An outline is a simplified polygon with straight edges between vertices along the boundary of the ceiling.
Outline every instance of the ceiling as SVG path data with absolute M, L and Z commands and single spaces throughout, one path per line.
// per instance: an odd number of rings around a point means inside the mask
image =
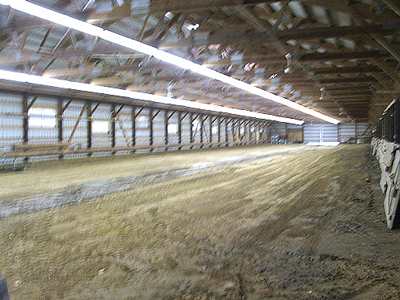
M 82 20 L 182 57 L 290 100 L 345 122 L 366 122 L 375 123 L 385 108 L 400 91 L 400 3 L 396 0 L 310 0 L 288 1 L 236 0 L 102 0 L 31 0 L 30 2 Z M 270 114 L 303 120 L 307 122 L 319 122 L 316 118 L 226 84 L 169 64 L 148 55 L 128 49 L 74 30 L 45 21 L 0 5 L 0 70 L 9 70 L 68 80 L 113 87 Z

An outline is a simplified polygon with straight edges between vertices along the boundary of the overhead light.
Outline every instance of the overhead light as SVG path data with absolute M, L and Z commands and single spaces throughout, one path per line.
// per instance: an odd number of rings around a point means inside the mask
M 294 102 L 261 89 L 255 87 L 243 82 L 203 66 L 194 63 L 190 61 L 132 39 L 123 36 L 101 28 L 96 26 L 53 11 L 31 3 L 24 0 L 0 0 L 0 4 L 8 5 L 14 9 L 40 18 L 96 37 L 99 37 L 112 43 L 123 46 L 127 48 L 153 56 L 158 59 L 163 61 L 205 76 L 225 83 L 253 94 L 268 100 L 276 102 L 328 122 L 336 124 L 340 121 L 328 116 L 300 105 Z
M 294 69 L 290 66 L 288 67 L 285 69 L 284 70 L 285 75 L 286 74 L 290 74 L 294 72 Z
M 248 117 L 262 120 L 266 120 L 302 125 L 304 121 L 288 118 L 281 117 L 238 109 L 230 108 L 214 105 L 206 104 L 185 100 L 153 95 L 140 92 L 130 91 L 121 89 L 69 81 L 15 72 L 0 70 L 0 80 L 6 80 L 57 88 L 67 89 L 86 92 L 97 93 L 113 96 L 123 97 L 127 98 L 154 102 L 155 103 L 180 106 L 197 109 L 221 113 L 226 113 L 238 116 Z
M 192 30 L 196 30 L 201 26 L 198 24 L 194 24 L 196 25 L 190 24 L 186 24 L 186 26 L 185 26 L 187 30 L 192 31 Z

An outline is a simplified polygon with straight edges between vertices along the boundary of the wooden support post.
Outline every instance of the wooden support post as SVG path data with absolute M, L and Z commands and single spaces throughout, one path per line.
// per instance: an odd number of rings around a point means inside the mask
M 93 133 L 92 130 L 92 117 L 94 113 L 100 105 L 102 103 L 98 102 L 92 109 L 92 102 L 88 101 L 86 111 L 87 109 L 87 121 L 86 125 L 87 133 L 86 138 L 87 136 L 87 147 L 88 149 L 92 148 Z M 68 105 L 73 101 L 71 100 L 66 104 Z M 92 154 L 93 153 L 88 153 L 88 156 L 91 156 Z M 66 108 L 67 107 L 64 107 L 64 111 Z
M 255 122 L 254 127 L 254 143 L 257 144 L 259 139 L 259 122 Z
M 252 144 L 252 131 L 251 131 L 253 123 L 250 119 L 247 124 L 247 131 L 248 135 L 247 136 L 247 144 Z
M 115 148 L 116 146 L 116 123 L 118 120 L 118 115 L 124 107 L 124 105 L 121 105 L 117 110 L 116 108 L 116 104 L 114 103 L 111 104 L 111 108 L 110 117 L 111 115 L 110 121 L 111 129 L 110 127 L 111 143 L 111 148 Z M 121 124 L 120 125 L 121 129 L 124 136 L 125 136 L 123 128 Z M 111 154 L 115 154 L 114 150 Z
M 136 145 L 136 115 L 137 117 L 136 110 L 136 106 L 132 106 L 131 115 L 131 123 L 132 121 L 131 128 L 131 147 L 135 147 Z M 134 151 L 136 150 L 132 150 L 132 153 L 136 152 Z
M 189 141 L 191 145 L 194 141 L 193 136 L 193 114 L 191 111 L 189 114 Z M 192 146 L 190 146 L 190 149 L 192 149 Z
M 178 150 L 182 149 L 181 148 L 182 140 L 182 114 L 179 110 L 177 113 L 178 121 Z
M 153 144 L 153 108 L 150 108 L 149 111 L 149 146 L 152 146 Z M 154 151 L 152 150 L 154 149 L 150 148 L 150 152 Z
M 77 120 L 70 136 L 68 140 L 68 143 L 71 143 L 72 140 L 76 131 L 83 116 L 85 111 L 88 104 L 87 102 L 86 102 L 83 107 L 79 116 L 78 115 L 78 120 Z
M 258 122 L 257 125 L 257 144 L 262 143 L 263 131 L 262 126 L 262 122 Z
M 164 112 L 164 144 L 167 146 L 169 142 L 168 128 L 169 118 L 169 112 L 170 111 L 166 110 Z M 165 150 L 168 150 L 168 147 L 165 147 Z
M 255 127 L 255 122 L 253 121 L 249 123 L 249 142 L 250 144 L 254 144 Z
M 222 146 L 220 145 L 221 139 L 221 118 L 219 115 L 217 118 L 218 127 L 217 130 L 217 137 L 218 147 Z
M 29 128 L 28 103 L 28 99 L 29 95 L 25 93 L 23 95 L 22 104 L 23 122 L 23 143 L 26 144 L 28 143 L 29 137 Z
M 242 138 L 241 133 L 241 128 L 242 124 L 243 124 L 241 120 L 238 120 L 237 130 L 235 131 L 237 131 L 237 135 L 238 139 L 237 138 L 238 144 L 239 145 L 241 145 Z
M 87 108 L 87 121 L 86 125 L 87 133 L 87 148 L 90 149 L 92 148 L 92 113 L 93 115 L 92 108 L 92 104 L 89 102 L 88 101 Z M 88 156 L 91 156 L 91 153 L 89 153 Z
M 245 145 L 249 144 L 250 140 L 250 121 L 246 121 L 242 124 L 244 124 L 244 133 L 243 140 Z
M 252 142 L 253 144 L 257 144 L 257 140 L 259 133 L 257 133 L 258 129 L 259 122 L 255 121 L 254 121 L 252 126 L 253 126 L 252 138 Z
M 243 132 L 244 132 L 243 137 L 243 144 L 246 145 L 249 143 L 249 121 L 244 121 L 243 124 L 243 129 L 244 127 Z
M 209 127 L 210 125 L 209 132 L 209 139 L 210 147 L 212 147 L 212 144 L 211 144 L 213 140 L 212 136 L 213 134 L 212 130 L 213 124 L 213 118 L 210 114 L 209 119 Z
M 264 123 L 260 126 L 262 127 L 262 132 L 263 130 L 261 137 L 263 143 L 267 143 L 268 138 L 268 134 L 267 130 L 266 123 Z
M 201 142 L 200 148 L 204 147 L 203 146 L 203 127 L 204 123 L 203 119 L 203 115 L 201 115 L 199 116 L 200 126 L 200 144 Z
M 287 132 L 288 125 L 289 124 L 285 123 L 285 133 L 284 134 L 286 143 L 288 143 L 288 130 Z
M 56 115 L 57 121 L 58 140 L 58 142 L 62 143 L 63 139 L 63 102 L 62 98 L 59 98 L 57 101 L 57 117 Z
M 111 110 L 110 117 L 111 115 L 110 122 L 110 126 L 111 144 L 111 148 L 115 148 L 116 144 L 116 128 L 115 124 L 116 110 L 116 106 L 113 102 L 111 105 Z M 116 152 L 112 152 L 113 154 Z
M 229 139 L 228 126 L 229 122 L 227 117 L 225 120 L 225 146 L 228 146 L 229 144 Z
M 234 119 L 232 119 L 231 123 L 232 139 L 232 144 L 234 147 L 235 143 L 235 123 L 236 123 Z

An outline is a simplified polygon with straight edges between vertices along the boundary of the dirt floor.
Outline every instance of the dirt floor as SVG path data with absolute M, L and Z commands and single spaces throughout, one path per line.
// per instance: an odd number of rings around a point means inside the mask
M 383 196 L 379 188 L 379 167 L 372 157 L 370 145 L 344 145 L 337 147 L 292 146 L 263 146 L 229 149 L 212 149 L 120 157 L 39 163 L 33 165 L 25 172 L 0 173 L 0 205 L 30 203 L 35 195 L 51 198 L 69 192 L 68 196 L 76 194 L 81 202 L 37 211 L 13 214 L 0 218 L 0 274 L 7 278 L 11 299 L 126 299 L 391 299 L 400 299 L 400 231 L 387 231 L 383 209 Z M 88 186 L 110 191 L 94 198 L 83 190 Z M 119 191 L 109 190 L 109 182 L 120 186 Z

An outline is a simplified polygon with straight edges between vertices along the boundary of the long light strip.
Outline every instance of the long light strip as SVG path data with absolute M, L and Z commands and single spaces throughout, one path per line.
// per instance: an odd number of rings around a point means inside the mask
M 199 103 L 187 100 L 176 99 L 139 92 L 130 91 L 121 89 L 88 84 L 38 76 L 15 72 L 0 70 L 0 80 L 4 80 L 20 82 L 58 88 L 74 90 L 86 92 L 96 93 L 141 100 L 170 105 L 185 106 L 183 107 L 198 109 L 215 112 L 225 113 L 264 120 L 269 120 L 300 125 L 304 123 L 304 121 L 281 117 L 238 109 L 230 108 L 214 105 Z
M 261 97 L 281 104 L 315 117 L 328 122 L 335 124 L 339 123 L 340 121 L 308 108 L 289 100 L 253 86 L 203 66 L 194 63 L 190 61 L 153 47 L 101 28 L 96 26 L 56 12 L 28 2 L 25 0 L 0 0 L 0 4 L 7 5 L 17 10 L 66 27 L 71 28 L 102 39 L 125 47 L 130 49 L 150 55 L 163 61 L 205 76 L 222 82 Z

